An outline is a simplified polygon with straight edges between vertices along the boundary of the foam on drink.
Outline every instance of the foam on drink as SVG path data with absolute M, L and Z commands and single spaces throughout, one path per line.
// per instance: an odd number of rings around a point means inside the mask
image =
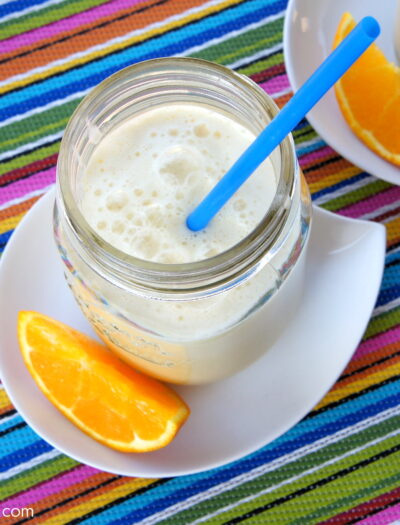
M 82 181 L 81 209 L 86 219 L 95 231 L 113 246 L 126 253 L 142 259 L 163 263 L 186 263 L 209 258 L 232 247 L 252 231 L 265 215 L 275 195 L 277 183 L 272 163 L 268 158 L 238 191 L 204 231 L 192 232 L 186 226 L 186 217 L 207 194 L 256 137 L 250 130 L 231 118 L 201 105 L 187 104 L 175 104 L 148 110 L 123 123 L 104 137 L 91 156 Z

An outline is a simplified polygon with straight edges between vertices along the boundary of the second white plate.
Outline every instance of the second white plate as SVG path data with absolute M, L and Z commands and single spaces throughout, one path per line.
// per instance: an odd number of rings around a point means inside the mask
M 374 16 L 381 25 L 381 34 L 376 41 L 389 60 L 396 62 L 394 47 L 395 0 L 317 0 L 290 0 L 287 9 L 284 28 L 284 53 L 286 69 L 292 89 L 296 92 L 330 52 L 336 30 L 343 13 L 349 11 L 357 21 L 368 15 Z M 341 155 L 366 172 L 394 184 L 400 185 L 400 168 L 384 160 L 364 145 L 351 130 L 342 115 L 332 88 L 315 107 L 307 115 L 308 120 L 322 138 Z
M 222 465 L 245 456 L 277 438 L 305 416 L 333 384 L 351 357 L 367 325 L 379 290 L 385 254 L 385 228 L 378 224 L 347 219 L 315 208 L 309 248 L 305 297 L 296 317 L 277 343 L 260 359 L 247 369 L 226 380 L 207 386 L 177 388 L 191 408 L 191 416 L 174 441 L 164 449 L 144 454 L 129 454 L 117 452 L 94 441 L 69 422 L 41 393 L 25 366 L 17 342 L 16 331 L 17 315 L 19 310 L 35 310 L 51 316 L 91 335 L 91 328 L 76 304 L 64 279 L 62 265 L 54 243 L 52 229 L 52 212 L 54 193 L 50 192 L 29 211 L 14 233 L 1 259 L 0 270 L 0 375 L 11 400 L 22 416 L 41 437 L 66 454 L 82 462 L 106 471 L 118 474 L 153 478 L 190 474 Z

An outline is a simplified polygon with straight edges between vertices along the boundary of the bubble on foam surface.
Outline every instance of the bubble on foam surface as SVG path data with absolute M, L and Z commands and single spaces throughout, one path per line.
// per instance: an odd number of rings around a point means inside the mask
M 187 216 L 229 168 L 233 161 L 254 139 L 254 135 L 234 121 L 201 106 L 189 106 L 185 104 L 154 109 L 122 125 L 108 135 L 97 147 L 88 165 L 83 184 L 82 211 L 95 230 L 111 244 L 130 255 L 167 264 L 185 263 L 215 256 L 238 242 L 250 232 L 264 215 L 276 188 L 276 184 L 271 165 L 258 170 L 214 219 L 205 232 L 194 233 L 187 229 L 185 222 Z M 256 211 L 254 216 L 249 215 L 250 208 Z M 260 195 L 266 195 L 264 200 L 260 199 Z
M 176 179 L 176 181 L 181 183 L 191 174 L 196 172 L 202 165 L 201 158 L 198 152 L 193 150 L 194 149 L 183 145 L 177 145 L 166 149 L 161 153 L 158 164 L 160 173 L 169 175 Z
M 233 207 L 235 211 L 240 211 L 244 210 L 247 206 L 246 201 L 243 199 L 239 199 L 233 202 Z
M 125 227 L 124 223 L 120 220 L 115 220 L 112 225 L 111 229 L 113 233 L 121 234 L 125 231 Z
M 199 124 L 194 127 L 194 133 L 197 137 L 204 138 L 208 136 L 209 134 L 209 129 L 207 125 L 205 124 Z
M 124 208 L 128 202 L 128 197 L 126 193 L 122 191 L 117 191 L 108 195 L 107 199 L 106 200 L 106 206 L 109 211 L 119 211 L 123 209 L 121 208 Z

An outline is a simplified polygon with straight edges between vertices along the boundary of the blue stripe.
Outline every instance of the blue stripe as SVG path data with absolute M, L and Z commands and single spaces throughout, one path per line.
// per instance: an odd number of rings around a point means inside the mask
M 0 420 L 0 432 L 2 432 L 24 421 L 18 413 L 14 414 L 4 418 L 4 420 Z
M 30 447 L 33 443 L 37 442 L 39 438 L 37 434 L 27 425 L 12 432 L 3 436 L 1 439 L 0 460 L 0 465 L 4 460 L 4 459 L 8 454 L 13 453 L 17 451 L 24 450 L 24 447 Z
M 5 232 L 2 234 L 0 234 L 0 247 L 5 246 L 5 245 L 8 241 L 11 236 L 11 235 L 14 230 L 10 230 L 10 231 Z
M 12 468 L 21 463 L 26 462 L 46 452 L 48 452 L 53 449 L 48 443 L 43 440 L 38 440 L 29 446 L 21 448 L 16 451 L 6 455 L 1 458 L 0 465 L 0 472 L 4 472 Z
M 0 17 L 4 17 L 11 14 L 28 8 L 33 6 L 43 4 L 49 0 L 16 0 L 0 6 Z M 0 22 L 1 24 L 1 19 Z
M 322 196 L 332 193 L 337 190 L 353 184 L 361 180 L 365 179 L 369 177 L 373 183 L 375 179 L 369 174 L 365 172 L 361 172 L 361 173 L 349 178 L 342 181 L 338 183 L 323 189 L 316 192 L 312 195 L 313 199 L 316 199 Z
M 294 129 L 294 131 L 297 131 L 302 129 L 306 127 L 309 127 L 309 131 L 314 133 L 315 134 L 316 134 L 315 129 L 314 131 L 308 122 L 304 117 Z
M 397 265 L 386 268 L 384 272 L 383 279 L 380 292 L 381 292 L 396 285 L 400 282 L 400 267 L 399 269 L 400 260 L 399 260 Z
M 316 150 L 321 148 L 326 147 L 327 144 L 322 140 L 319 140 L 313 144 L 309 145 L 305 147 L 302 147 L 301 144 L 297 145 L 296 146 L 296 152 L 298 156 L 299 157 L 300 157 Z
M 400 296 L 400 284 L 396 284 L 398 285 L 395 285 L 380 291 L 378 298 L 378 299 L 375 306 L 381 306 L 386 304 Z
M 400 251 L 397 252 L 392 254 L 390 253 L 386 255 L 385 263 L 388 264 L 396 262 L 396 263 L 400 264 Z M 387 268 L 386 268 L 385 272 L 389 270 L 390 268 L 391 267 Z M 400 273 L 399 268 L 397 271 L 398 275 Z
M 321 414 L 304 420 L 281 437 L 259 451 L 241 460 L 224 467 L 191 476 L 176 478 L 161 486 L 150 490 L 144 494 L 103 512 L 85 521 L 85 523 L 121 525 L 139 521 L 174 504 L 268 462 L 272 461 L 299 448 L 356 423 L 381 411 L 397 405 L 400 401 L 400 394 L 396 386 L 400 385 L 400 380 L 394 384 L 390 384 L 363 396 L 359 399 L 355 399 Z
M 5 120 L 13 116 L 25 113 L 31 109 L 62 99 L 72 94 L 92 87 L 120 69 L 128 66 L 137 61 L 180 53 L 191 47 L 204 43 L 213 38 L 221 36 L 233 30 L 242 28 L 256 21 L 283 9 L 285 3 L 281 0 L 257 0 L 253 2 L 245 3 L 181 28 L 161 36 L 92 62 L 81 68 L 73 70 L 18 91 L 3 96 L 0 100 L 0 108 L 2 112 L 1 120 Z M 262 5 L 261 9 L 253 9 L 258 5 Z

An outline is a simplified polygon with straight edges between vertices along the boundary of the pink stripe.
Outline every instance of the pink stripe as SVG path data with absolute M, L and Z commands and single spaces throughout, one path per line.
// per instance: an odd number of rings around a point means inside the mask
M 373 515 L 361 521 L 357 522 L 360 525 L 386 525 L 400 518 L 400 504 L 388 508 L 379 513 Z
M 268 81 L 260 84 L 260 88 L 261 86 L 270 96 L 278 92 L 288 89 L 290 86 L 288 78 L 286 74 L 282 75 L 279 75 Z
M 28 44 L 32 46 L 35 42 L 52 37 L 63 32 L 69 32 L 78 27 L 95 21 L 98 19 L 112 15 L 114 13 L 141 3 L 147 0 L 115 0 L 83 12 L 46 25 L 1 41 L 1 45 L 2 53 L 8 53 Z
M 99 470 L 86 466 L 80 466 L 62 475 L 43 483 L 32 489 L 24 492 L 14 498 L 3 501 L 0 505 L 0 516 L 4 507 L 8 507 L 23 508 L 53 494 L 57 493 L 70 486 L 81 482 L 90 477 L 100 472 Z
M 19 180 L 0 189 L 0 205 L 6 203 L 7 201 L 22 197 L 36 190 L 43 189 L 55 182 L 56 174 L 56 166 L 48 169 L 31 176 L 27 179 Z
M 400 341 L 400 326 L 399 326 L 392 329 L 377 336 L 367 340 L 360 344 L 353 358 L 355 360 L 361 358 L 370 353 L 378 350 L 382 347 Z
M 341 215 L 356 218 L 367 213 L 377 210 L 382 207 L 386 205 L 390 204 L 398 200 L 400 201 L 400 187 L 396 186 L 395 187 L 371 197 L 358 203 L 348 206 L 338 211 Z
M 301 156 L 299 160 L 299 164 L 303 167 L 307 164 L 311 162 L 321 158 L 332 154 L 337 155 L 337 154 L 331 147 L 327 146 L 322 148 L 305 155 Z

